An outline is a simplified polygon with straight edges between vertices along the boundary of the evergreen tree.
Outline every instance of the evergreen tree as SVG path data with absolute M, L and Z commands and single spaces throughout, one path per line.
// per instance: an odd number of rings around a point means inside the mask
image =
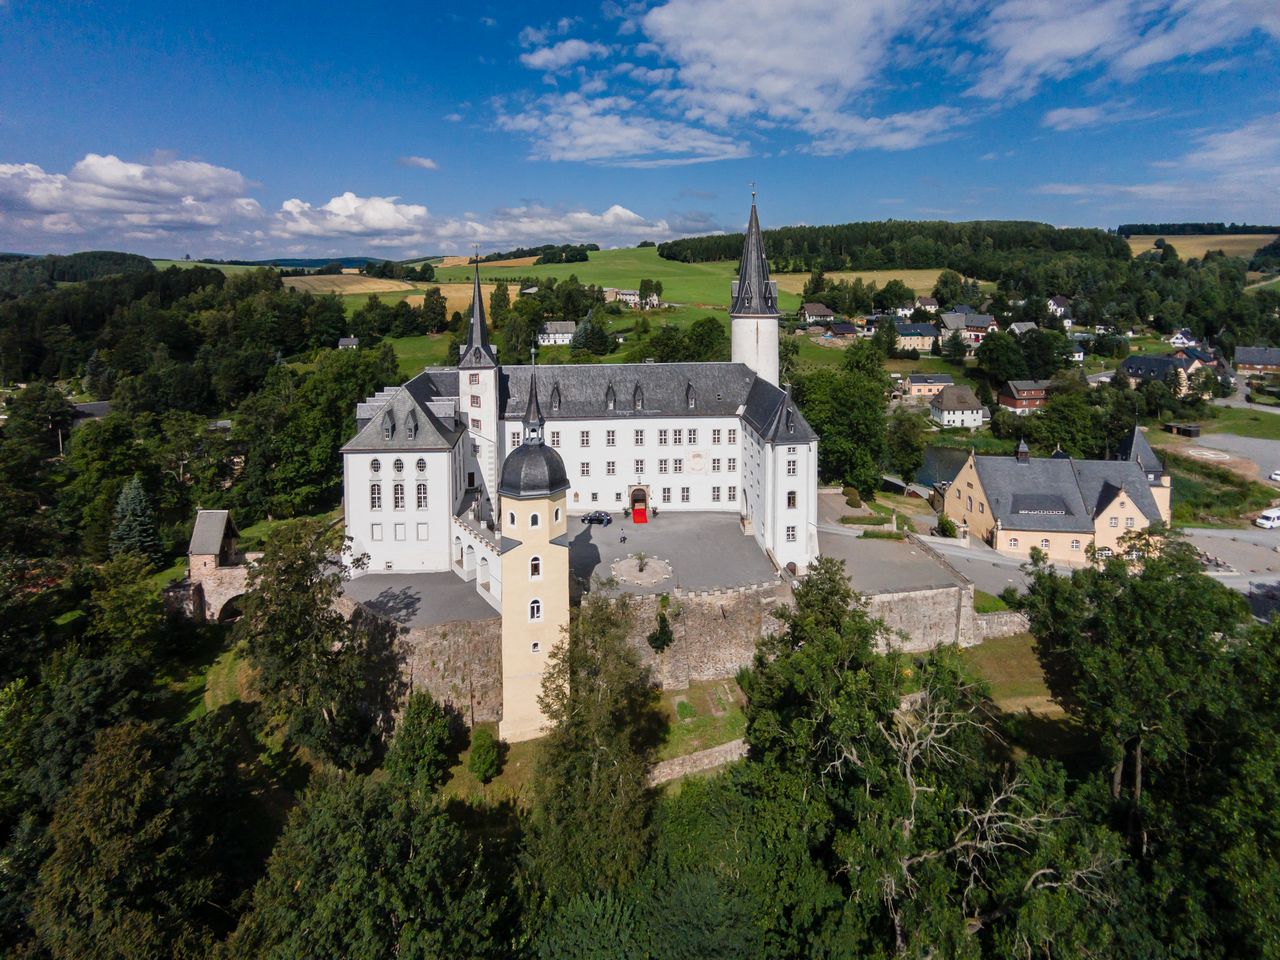
M 489 728 L 483 727 L 476 730 L 472 737 L 471 751 L 468 761 L 468 768 L 482 784 L 487 784 L 501 772 L 503 747 Z
M 957 330 L 953 330 L 943 342 L 942 347 L 942 354 L 948 361 L 957 364 L 963 364 L 967 356 L 968 346 L 962 334 Z
M 114 521 L 109 541 L 109 548 L 112 556 L 117 557 L 129 554 L 135 554 L 154 562 L 160 560 L 163 554 L 150 501 L 139 476 L 135 474 L 124 486 L 117 500 L 114 515 Z
M 456 755 L 458 739 L 457 720 L 427 692 L 419 691 L 410 695 L 388 750 L 384 766 L 390 778 L 425 794 L 431 794 L 443 784 Z

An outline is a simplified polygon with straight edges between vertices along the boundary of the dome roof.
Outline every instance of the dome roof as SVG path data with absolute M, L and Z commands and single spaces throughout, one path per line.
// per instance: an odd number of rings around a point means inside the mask
M 557 452 L 539 441 L 519 445 L 508 455 L 503 466 L 498 491 L 501 496 L 522 499 L 547 496 L 565 490 L 570 486 L 563 460 Z

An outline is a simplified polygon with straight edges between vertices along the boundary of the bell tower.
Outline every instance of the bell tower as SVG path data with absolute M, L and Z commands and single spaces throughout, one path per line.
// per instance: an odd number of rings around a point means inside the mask
M 473 299 L 466 343 L 460 350 L 458 367 L 461 416 L 466 419 L 471 447 L 467 455 L 467 473 L 474 476 L 476 486 L 491 503 L 496 500 L 497 473 L 500 451 L 500 412 L 498 408 L 498 370 L 496 353 L 490 344 L 486 324 L 483 294 L 479 279 L 477 254 L 473 291 Z
M 545 733 L 546 719 L 537 701 L 551 652 L 567 640 L 565 633 L 569 623 L 569 561 L 566 496 L 570 483 L 560 454 L 543 442 L 544 423 L 537 396 L 535 368 L 529 378 L 529 396 L 523 427 L 523 442 L 506 456 L 499 485 L 502 553 L 502 683 L 503 709 L 499 735 L 509 743 L 535 738 Z
M 779 380 L 779 317 L 776 282 L 770 280 L 767 260 L 761 235 L 753 188 L 751 209 L 745 237 L 738 281 L 732 283 L 730 315 L 731 319 L 731 359 L 746 365 L 763 379 L 777 387 Z

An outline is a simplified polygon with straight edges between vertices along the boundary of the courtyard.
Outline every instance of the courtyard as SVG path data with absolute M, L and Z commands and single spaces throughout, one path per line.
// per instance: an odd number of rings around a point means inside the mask
M 428 627 L 456 621 L 476 621 L 499 617 L 499 612 L 478 594 L 474 582 L 464 581 L 453 572 L 369 573 L 344 583 L 344 594 L 351 600 L 405 627 Z

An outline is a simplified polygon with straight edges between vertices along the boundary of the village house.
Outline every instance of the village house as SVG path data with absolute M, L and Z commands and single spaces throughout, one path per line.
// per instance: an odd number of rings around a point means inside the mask
M 1070 300 L 1062 295 L 1056 295 L 1048 299 L 1047 304 L 1047 308 L 1050 314 L 1060 319 L 1070 311 Z
M 1015 336 L 1019 336 L 1032 330 L 1038 329 L 1038 325 L 1034 322 L 1028 321 L 1013 322 L 1008 328 L 1007 332 Z
M 809 325 L 824 325 L 835 320 L 835 312 L 825 305 L 820 303 L 804 303 L 801 308 L 799 316 L 800 321 Z
M 940 309 L 938 301 L 932 297 L 918 297 L 915 301 L 914 307 L 932 313 L 937 313 Z
M 342 350 L 353 350 L 358 349 L 359 343 L 359 338 L 355 337 L 341 337 L 337 342 L 337 349 Z
M 859 334 L 859 329 L 855 324 L 845 321 L 835 321 L 827 324 L 827 336 L 835 338 L 848 338 L 855 337 Z
M 549 321 L 543 324 L 537 336 L 538 346 L 563 345 L 570 345 L 578 325 L 573 321 Z
M 1181 348 L 1197 346 L 1199 342 L 1189 329 L 1183 328 L 1171 336 L 1168 341 L 1170 345 L 1176 348 Z
M 605 302 L 619 302 L 633 309 L 657 309 L 661 304 L 660 299 L 657 294 L 650 294 L 642 306 L 639 290 L 633 289 L 606 288 L 602 290 Z
M 1135 387 L 1144 382 L 1161 382 L 1168 386 L 1175 396 L 1182 397 L 1189 391 L 1189 376 L 1196 361 L 1170 356 L 1153 356 L 1135 355 L 1126 358 L 1119 367 L 1130 379 Z
M 976 429 L 982 426 L 985 410 L 970 387 L 961 385 L 949 385 L 940 390 L 930 402 L 930 418 L 944 427 L 957 427 L 969 429 Z
M 958 307 L 954 310 L 941 314 L 939 318 L 939 328 L 941 337 L 945 340 L 954 332 L 959 332 L 964 339 L 971 353 L 989 333 L 997 331 L 999 327 L 993 315 L 979 313 L 968 307 Z
M 999 393 L 998 402 L 1001 407 L 1019 416 L 1024 416 L 1036 411 L 1046 403 L 1050 382 L 1048 380 L 1013 380 L 1006 383 Z
M 945 388 L 954 384 L 953 378 L 949 375 L 939 374 L 911 373 L 905 379 L 903 387 L 903 395 L 908 399 L 931 398 L 935 396 Z
M 1280 348 L 1274 347 L 1246 346 L 1237 346 L 1234 356 L 1236 370 L 1243 374 L 1266 375 L 1280 373 Z
M 938 332 L 934 325 L 923 323 L 895 322 L 895 329 L 897 340 L 897 346 L 899 350 L 909 350 L 914 349 L 922 353 L 931 351 L 934 343 L 938 337 Z
M 1048 458 L 1031 457 L 1025 442 L 1020 442 L 1015 456 L 970 456 L 948 488 L 944 500 L 944 514 L 1001 553 L 1022 558 L 1029 557 L 1032 548 L 1039 548 L 1051 562 L 1084 563 L 1091 544 L 1101 559 L 1119 551 L 1121 537 L 1157 523 L 1169 523 L 1171 514 L 1171 480 L 1138 427 L 1134 429 L 1113 461 L 1077 460 L 1060 453 Z

